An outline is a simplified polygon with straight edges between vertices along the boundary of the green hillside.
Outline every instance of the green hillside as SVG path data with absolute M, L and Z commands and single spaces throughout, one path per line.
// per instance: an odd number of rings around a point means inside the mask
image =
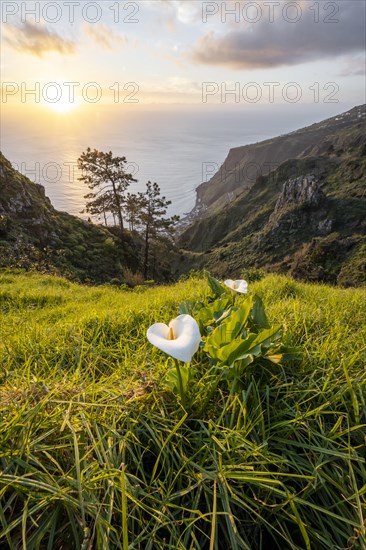
M 343 136 L 356 128 L 365 128 L 366 116 L 366 105 L 360 105 L 346 112 L 292 132 L 260 142 L 234 148 L 230 150 L 226 159 L 218 171 L 211 179 L 200 184 L 196 190 L 196 205 L 192 213 L 193 217 L 205 217 L 218 211 L 230 203 L 244 191 L 250 190 L 255 184 L 257 175 L 266 176 L 288 160 L 317 156 L 326 153 L 332 145 L 338 148 L 343 140 Z
M 220 278 L 229 272 L 234 276 L 241 276 L 243 268 L 263 268 L 267 271 L 290 275 L 296 279 L 345 286 L 358 286 L 366 284 L 366 107 L 361 105 L 348 112 L 289 134 L 259 143 L 231 150 L 223 166 L 211 180 L 197 187 L 197 205 L 191 215 L 179 222 L 176 243 L 166 236 L 154 236 L 150 249 L 148 278 L 164 283 L 193 270 L 208 269 Z M 122 242 L 117 227 L 97 225 L 54 209 L 41 186 L 33 182 L 12 168 L 11 164 L 0 152 L 0 267 L 16 267 L 61 275 L 75 281 L 97 284 L 108 282 L 133 286 L 143 281 L 145 239 L 135 231 L 124 231 Z M 253 180 L 244 177 L 252 164 L 262 174 Z
M 12 167 L 11 163 L 0 153 L 0 267 L 15 267 L 62 275 L 72 280 L 96 283 L 113 282 L 118 284 L 131 283 L 142 278 L 139 274 L 142 270 L 143 240 L 135 233 L 125 230 L 123 246 L 121 244 L 119 231 L 116 227 L 97 225 L 64 212 L 57 211 L 46 196 L 43 186 L 33 182 Z M 151 277 L 164 282 L 172 277 L 166 251 L 173 247 L 169 241 L 154 245 L 154 256 Z
M 244 266 L 263 267 L 269 270 L 289 274 L 299 279 L 351 286 L 365 284 L 366 277 L 366 139 L 364 118 L 359 119 L 356 108 L 353 117 L 343 117 L 343 123 L 337 119 L 316 125 L 316 132 L 327 130 L 327 136 L 315 143 L 312 127 L 299 133 L 307 136 L 307 148 L 301 155 L 283 162 L 269 174 L 261 175 L 249 188 L 243 183 L 237 190 L 237 198 L 219 205 L 217 201 L 195 217 L 190 225 L 181 231 L 178 243 L 186 253 L 186 263 L 193 268 L 207 268 L 221 277 L 228 272 L 239 275 Z M 219 194 L 220 189 L 213 180 L 207 187 L 213 186 Z M 272 140 L 272 151 L 275 142 L 282 143 L 283 137 Z
M 320 550 L 365 549 L 365 514 L 366 342 L 366 289 L 342 289 L 296 282 L 283 276 L 271 275 L 249 287 L 249 294 L 234 297 L 211 280 L 212 290 L 202 277 L 168 286 L 124 292 L 110 287 L 85 287 L 57 277 L 6 270 L 0 272 L 0 533 L 0 547 L 14 549 L 174 549 L 312 549 Z M 297 348 L 297 361 L 264 357 L 257 349 L 254 362 L 237 361 L 238 384 L 231 384 L 230 371 L 224 364 L 218 369 L 202 347 L 193 357 L 185 404 L 163 380 L 174 366 L 171 359 L 148 343 L 145 330 L 154 322 L 167 322 L 184 311 L 201 318 L 206 344 L 215 330 L 246 310 L 254 295 L 262 298 L 270 324 L 283 326 L 282 343 Z M 268 326 L 257 299 L 248 319 L 257 326 Z M 230 308 L 221 315 L 220 308 Z

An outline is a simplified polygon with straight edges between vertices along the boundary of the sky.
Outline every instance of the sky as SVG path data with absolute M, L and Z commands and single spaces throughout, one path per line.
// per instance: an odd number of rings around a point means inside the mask
M 350 106 L 365 103 L 365 0 L 318 1 L 306 0 L 231 1 L 207 2 L 196 0 L 84 1 L 3 1 L 1 5 L 1 46 L 2 108 L 21 104 L 29 107 L 34 106 L 66 114 L 83 105 L 122 103 L 132 109 L 134 105 L 207 104 L 272 104 L 346 103 Z

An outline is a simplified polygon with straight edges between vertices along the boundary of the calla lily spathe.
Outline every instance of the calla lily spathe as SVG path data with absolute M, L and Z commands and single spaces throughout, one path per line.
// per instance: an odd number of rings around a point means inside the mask
M 248 291 L 248 285 L 247 281 L 243 280 L 233 280 L 229 279 L 224 281 L 224 284 L 229 288 L 239 293 L 247 293 Z
M 176 359 L 185 362 L 191 362 L 191 359 L 198 349 L 201 341 L 201 336 L 198 324 L 190 315 L 183 314 L 170 321 L 169 326 L 163 323 L 156 323 L 149 328 L 147 332 L 147 338 L 150 343 L 167 354 Z

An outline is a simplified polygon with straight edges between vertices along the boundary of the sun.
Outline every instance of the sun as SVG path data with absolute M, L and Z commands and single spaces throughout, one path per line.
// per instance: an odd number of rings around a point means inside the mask
M 52 82 L 46 83 L 42 89 L 42 106 L 56 113 L 65 114 L 74 110 L 79 105 L 79 98 L 75 95 L 74 90 L 70 90 L 69 86 L 66 86 L 68 80 L 60 78 L 55 78 Z
M 53 111 L 61 114 L 65 114 L 70 112 L 74 110 L 77 106 L 77 102 L 75 101 L 71 101 L 64 99 L 60 99 L 59 101 L 50 103 L 44 103 L 47 107 L 49 109 Z

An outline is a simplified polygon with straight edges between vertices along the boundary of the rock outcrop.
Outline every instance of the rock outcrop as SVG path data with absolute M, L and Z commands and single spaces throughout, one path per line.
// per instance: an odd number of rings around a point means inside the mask
M 278 211 L 288 206 L 306 206 L 316 208 L 320 206 L 325 200 L 325 195 L 321 189 L 318 181 L 314 175 L 303 175 L 285 182 L 282 192 L 275 205 L 274 214 L 278 214 Z

